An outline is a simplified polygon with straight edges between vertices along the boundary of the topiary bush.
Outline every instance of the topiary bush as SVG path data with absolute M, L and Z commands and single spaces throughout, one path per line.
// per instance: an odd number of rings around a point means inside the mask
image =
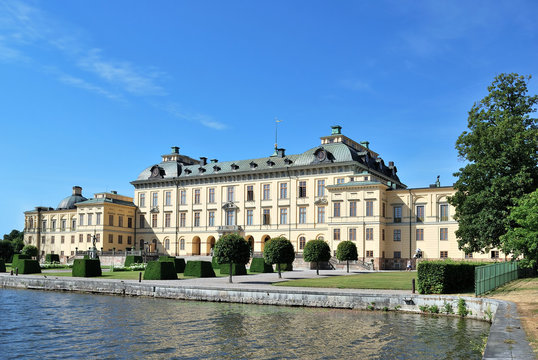
M 23 255 L 30 256 L 28 257 L 38 256 L 38 250 L 36 246 L 28 244 L 29 245 L 26 245 L 22 248 L 21 253 Z
M 183 273 L 185 269 L 185 260 L 181 258 L 177 258 L 172 256 L 163 256 L 159 257 L 158 261 L 172 262 L 174 265 L 176 273 Z
M 216 276 L 211 264 L 211 262 L 207 261 L 188 261 L 185 268 L 184 273 L 185 276 L 200 277 L 214 277 Z
M 232 275 L 247 275 L 247 272 L 246 268 L 244 264 L 232 264 Z M 221 264 L 220 267 L 220 273 L 223 274 L 229 274 L 229 268 L 230 270 L 229 264 Z
M 448 260 L 440 260 L 436 261 L 423 261 L 419 263 L 417 268 L 418 286 L 418 292 L 421 294 L 443 294 L 469 292 L 474 291 L 475 277 L 475 268 L 485 264 L 474 262 L 459 262 Z
M 102 276 L 102 272 L 99 259 L 75 259 L 73 264 L 72 273 L 72 277 L 95 277 Z
M 134 255 L 127 255 L 124 263 L 124 267 L 128 267 L 134 264 L 143 263 L 143 259 L 142 256 Z
M 277 237 L 275 238 L 271 238 L 269 242 L 265 244 L 263 255 L 264 259 L 267 263 L 276 264 L 276 269 L 278 272 L 279 279 L 281 277 L 282 266 L 280 264 L 284 263 L 289 264 L 293 263 L 295 256 L 294 248 L 290 241 L 284 237 Z
M 38 261 L 37 260 L 27 259 L 19 259 L 17 263 L 18 271 L 19 274 L 28 274 L 41 273 L 41 269 Z
M 358 254 L 356 245 L 351 241 L 343 241 L 338 244 L 336 252 L 336 258 L 340 261 L 346 261 L 346 267 L 349 274 L 349 260 L 355 261 L 353 260 L 358 260 Z
M 330 248 L 328 244 L 323 240 L 309 240 L 306 244 L 303 250 L 303 255 L 304 261 L 316 263 L 316 270 L 318 276 L 319 274 L 319 262 L 328 261 L 330 260 L 331 256 Z
M 12 260 L 12 269 L 15 270 L 18 266 L 18 261 L 20 260 L 27 259 L 31 259 L 31 257 L 27 255 L 23 254 L 14 254 Z
M 60 259 L 58 254 L 46 254 L 45 258 L 45 262 L 47 263 L 60 262 Z
M 177 275 L 176 270 L 172 261 L 150 261 L 147 265 L 146 269 L 144 273 L 144 280 L 174 280 L 178 279 Z
M 250 272 L 265 273 L 271 273 L 273 272 L 273 268 L 271 264 L 267 264 L 263 258 L 253 258 L 250 265 Z
M 0 272 L 6 272 L 6 270 L 5 261 L 2 259 L 0 259 Z

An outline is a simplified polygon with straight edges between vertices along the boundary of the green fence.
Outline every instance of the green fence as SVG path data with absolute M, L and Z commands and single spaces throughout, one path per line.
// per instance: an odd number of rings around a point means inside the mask
M 511 262 L 502 262 L 489 265 L 481 266 L 475 268 L 475 295 L 477 296 L 488 292 L 504 284 L 517 279 L 518 277 L 518 263 L 510 261 Z

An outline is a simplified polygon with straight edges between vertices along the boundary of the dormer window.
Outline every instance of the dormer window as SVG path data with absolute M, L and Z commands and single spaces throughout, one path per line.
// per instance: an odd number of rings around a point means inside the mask
M 231 167 L 234 172 L 236 170 L 240 168 L 239 167 L 237 164 L 233 163 L 232 165 L 231 163 Z
M 268 160 L 267 163 L 267 165 L 271 167 L 275 165 L 275 164 L 272 160 Z
M 250 168 L 252 169 L 256 169 L 258 166 L 255 162 L 251 161 L 253 162 L 250 162 Z
M 222 169 L 218 166 L 216 165 L 214 166 L 213 167 L 214 171 L 217 172 L 221 170 Z
M 198 169 L 200 173 L 203 173 L 207 170 L 205 168 L 201 167 L 198 168 Z
M 190 169 L 185 169 L 185 173 L 187 174 L 191 174 L 192 172 L 192 170 Z
M 287 165 L 289 165 L 293 163 L 293 161 L 291 159 L 287 158 L 285 158 L 284 161 Z

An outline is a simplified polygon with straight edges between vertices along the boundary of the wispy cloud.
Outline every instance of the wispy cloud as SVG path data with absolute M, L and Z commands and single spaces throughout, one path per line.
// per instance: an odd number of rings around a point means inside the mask
M 112 100 L 125 101 L 125 99 L 121 95 L 115 94 L 104 89 L 96 85 L 89 83 L 83 79 L 77 78 L 66 74 L 62 74 L 58 79 L 63 83 L 79 88 L 87 90 L 106 97 Z
M 192 113 L 186 112 L 176 103 L 169 103 L 163 106 L 157 106 L 159 107 L 167 112 L 171 115 L 176 118 L 193 122 L 197 122 L 209 128 L 216 130 L 223 130 L 227 128 L 226 124 L 220 122 L 213 119 L 211 116 L 197 113 Z

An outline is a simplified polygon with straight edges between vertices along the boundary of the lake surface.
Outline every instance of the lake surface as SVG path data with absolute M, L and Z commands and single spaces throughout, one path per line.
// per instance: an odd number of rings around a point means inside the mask
M 65 293 L 24 290 L 0 289 L 0 354 L 3 359 L 40 358 L 100 358 L 158 359 L 167 358 L 196 359 L 271 359 L 292 358 L 317 359 L 481 359 L 481 354 L 475 349 L 491 326 L 485 322 L 455 318 L 424 316 L 391 312 L 376 312 L 345 310 L 179 301 L 174 300 Z

